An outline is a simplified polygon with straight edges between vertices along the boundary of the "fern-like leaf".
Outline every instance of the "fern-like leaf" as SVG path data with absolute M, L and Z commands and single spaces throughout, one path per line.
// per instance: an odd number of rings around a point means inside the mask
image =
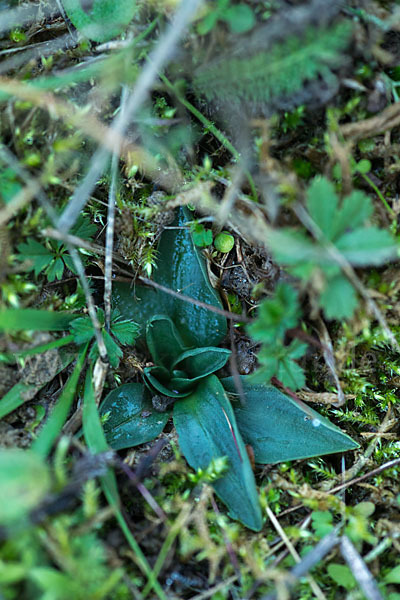
M 243 52 L 229 56 L 225 54 L 207 65 L 196 70 L 194 81 L 194 91 L 203 95 L 210 101 L 216 101 L 248 107 L 252 112 L 259 111 L 267 114 L 273 108 L 288 108 L 288 102 L 294 106 L 304 102 L 302 91 L 305 85 L 318 80 L 330 88 L 336 88 L 337 82 L 333 69 L 343 64 L 344 57 L 341 53 L 347 48 L 351 34 L 351 25 L 347 22 L 340 22 L 327 27 L 310 26 L 301 34 L 293 34 L 281 41 L 271 45 L 268 41 L 268 30 L 266 30 L 265 48 L 247 56 Z

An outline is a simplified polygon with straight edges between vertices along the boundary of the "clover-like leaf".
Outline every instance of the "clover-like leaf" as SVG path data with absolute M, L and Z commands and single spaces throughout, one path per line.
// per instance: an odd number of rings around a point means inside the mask
M 217 346 L 226 334 L 227 327 L 225 317 L 186 301 L 178 299 L 163 291 L 143 286 L 134 286 L 124 283 L 115 283 L 113 291 L 114 304 L 125 318 L 130 318 L 142 325 L 142 336 L 146 323 L 155 315 L 162 314 L 168 316 L 174 323 L 187 347 Z M 175 228 L 163 231 L 158 249 L 159 257 L 153 281 L 175 291 L 214 307 L 223 308 L 217 292 L 210 285 L 203 256 L 193 243 L 191 233 L 185 225 L 191 217 L 186 209 L 180 209 L 174 224 Z
M 180 447 L 189 464 L 195 469 L 207 467 L 212 459 L 224 456 L 228 456 L 229 466 L 228 472 L 213 484 L 217 494 L 228 508 L 231 517 L 239 520 L 248 527 L 256 531 L 260 530 L 262 526 L 262 517 L 254 477 L 246 449 L 240 434 L 231 405 L 221 384 L 216 376 L 212 375 L 200 382 L 197 388 L 189 397 L 175 402 L 173 416 L 175 426 L 178 434 Z
M 155 439 L 162 431 L 169 417 L 169 412 L 162 413 L 155 410 L 147 393 L 144 385 L 136 383 L 130 383 L 121 386 L 111 391 L 104 400 L 100 408 L 100 413 L 102 417 L 108 416 L 103 425 L 104 432 L 108 443 L 115 450 L 132 447 Z
M 244 441 L 252 446 L 256 462 L 264 464 L 311 457 L 350 450 L 357 448 L 358 444 L 328 420 L 300 401 L 297 402 L 273 387 L 263 384 L 254 385 L 246 375 L 241 378 L 247 402 L 242 406 L 236 393 L 233 378 L 225 378 L 221 380 L 223 387 L 230 394 L 238 426 Z

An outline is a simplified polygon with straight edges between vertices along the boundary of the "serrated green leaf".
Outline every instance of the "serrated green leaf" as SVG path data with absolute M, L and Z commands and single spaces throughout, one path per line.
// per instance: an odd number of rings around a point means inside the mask
M 380 265 L 387 261 L 396 257 L 398 252 L 399 247 L 388 231 L 374 227 L 360 228 L 343 235 L 337 240 L 336 245 L 345 258 L 353 265 L 357 266 Z
M 238 426 L 244 441 L 252 446 L 256 462 L 264 464 L 273 463 L 296 459 L 306 458 L 355 449 L 359 446 L 346 434 L 328 420 L 300 401 L 297 402 L 271 386 L 260 384 L 256 385 L 252 383 L 249 376 L 242 376 L 241 380 L 246 398 L 246 404 L 241 406 L 234 383 L 233 378 L 225 378 L 220 381 L 229 394 L 232 402 Z
M 120 344 L 125 345 L 133 345 L 137 337 L 139 330 L 139 325 L 135 323 L 131 320 L 125 320 L 120 317 L 116 316 L 112 317 L 111 324 L 110 328 L 112 333 L 117 339 Z
M 296 327 L 301 313 L 297 297 L 297 293 L 293 287 L 285 283 L 279 283 L 276 288 L 274 297 L 263 300 L 258 309 L 257 318 L 252 324 L 247 327 L 247 330 L 253 339 L 259 342 L 272 343 L 278 338 L 282 337 L 288 329 Z
M 123 352 L 118 345 L 107 331 L 103 331 L 102 333 L 104 341 L 105 346 L 107 351 L 107 355 L 111 366 L 115 368 L 118 367 L 120 358 L 123 356 Z M 97 344 L 94 346 L 97 347 Z
M 63 260 L 65 264 L 65 265 L 72 273 L 77 274 L 77 271 L 74 263 L 72 259 L 72 258 L 68 252 L 64 252 L 66 253 L 63 253 Z M 82 256 L 81 255 L 81 259 L 84 264 L 85 264 L 86 260 L 86 258 Z
M 17 256 L 18 260 L 31 261 L 31 265 L 27 267 L 27 270 L 33 270 L 35 275 L 36 276 L 48 266 L 53 261 L 54 255 L 46 247 L 35 240 L 30 239 L 25 243 L 18 244 L 19 255 Z
M 335 221 L 338 210 L 338 200 L 334 186 L 330 181 L 323 177 L 315 177 L 307 189 L 306 204 L 309 213 L 311 217 L 321 230 L 325 237 L 330 241 L 333 237 L 335 226 Z
M 271 231 L 268 240 L 268 246 L 277 261 L 289 266 L 302 265 L 302 263 L 309 263 L 312 267 L 328 265 L 333 262 L 327 251 L 316 244 L 303 233 L 286 228 L 281 229 Z
M 305 383 L 305 376 L 303 368 L 299 365 L 291 358 L 288 356 L 279 361 L 278 365 L 278 369 L 276 375 L 277 379 L 285 386 L 291 389 L 296 390 L 304 387 Z
M 78 317 L 71 323 L 70 330 L 74 338 L 74 342 L 78 345 L 88 342 L 94 337 L 94 329 L 91 321 L 89 317 Z
M 264 344 L 258 354 L 258 360 L 261 366 L 257 370 L 251 377 L 254 383 L 268 383 L 272 376 L 276 376 L 280 380 L 282 384 L 295 390 L 304 386 L 305 380 L 304 370 L 294 361 L 303 356 L 306 350 L 307 346 L 298 340 L 293 340 L 290 345 L 284 345 L 283 339 L 276 339 L 274 343 Z
M 142 331 L 147 321 L 155 315 L 162 314 L 171 318 L 187 347 L 217 346 L 226 334 L 226 318 L 206 309 L 176 298 L 164 292 L 143 286 L 132 287 L 128 284 L 116 283 L 113 289 L 113 297 L 114 305 L 124 318 L 132 319 L 141 325 Z M 159 284 L 215 307 L 222 308 L 222 304 L 216 291 L 211 287 L 202 255 L 194 245 L 189 230 L 183 226 L 191 218 L 186 210 L 180 209 L 174 224 L 177 228 L 163 231 L 158 249 L 159 257 L 153 280 Z
M 119 0 L 116 2 L 113 0 L 94 0 L 90 11 L 85 11 L 82 7 L 81 0 L 62 0 L 65 11 L 73 24 L 83 35 L 92 40 L 99 42 L 105 42 L 119 35 L 125 30 L 135 13 L 136 8 L 134 0 Z
M 320 302 L 325 314 L 328 319 L 344 319 L 351 318 L 358 304 L 356 293 L 351 283 L 343 276 L 340 275 L 332 279 L 330 279 L 326 282 L 326 286 L 320 297 Z
M 65 266 L 63 260 L 59 257 L 54 259 L 53 259 L 46 269 L 46 274 L 49 282 L 56 280 L 54 279 L 61 280 Z
M 71 231 L 72 234 L 84 240 L 90 240 L 97 230 L 97 226 L 93 223 L 90 222 L 89 218 L 85 215 L 80 214 Z
M 334 217 L 333 234 L 333 238 L 335 239 L 340 236 L 349 229 L 355 229 L 364 224 L 366 220 L 370 218 L 373 212 L 373 208 L 371 200 L 366 194 L 359 190 L 354 190 L 350 195 L 345 197 L 343 201 L 340 209 Z
M 115 450 L 132 447 L 155 439 L 162 431 L 169 418 L 169 412 L 161 413 L 155 410 L 146 394 L 145 386 L 141 384 L 132 383 L 123 385 L 110 392 L 100 406 L 100 416 L 110 415 L 103 425 L 107 443 Z
M 244 444 L 238 429 L 232 408 L 221 384 L 216 376 L 212 375 L 202 381 L 193 393 L 185 399 L 177 401 L 174 406 L 173 419 L 178 434 L 180 447 L 189 464 L 195 469 L 206 468 L 212 460 L 224 456 L 228 457 L 230 468 L 224 476 L 213 484 L 217 494 L 228 508 L 230 516 L 240 521 L 252 530 L 259 531 L 262 526 L 262 517 L 254 477 Z

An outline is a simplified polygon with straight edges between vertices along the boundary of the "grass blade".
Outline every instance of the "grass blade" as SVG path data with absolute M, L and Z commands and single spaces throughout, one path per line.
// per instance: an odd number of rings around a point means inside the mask
M 64 388 L 52 412 L 37 438 L 32 445 L 32 449 L 39 454 L 44 457 L 48 455 L 54 442 L 60 433 L 68 415 L 71 406 L 74 399 L 77 385 L 82 369 L 88 348 L 88 344 L 80 351 L 75 368 Z
M 74 335 L 69 335 L 62 338 L 57 339 L 50 342 L 33 347 L 25 350 L 17 351 L 11 354 L 7 353 L 1 354 L 1 360 L 8 362 L 14 363 L 17 358 L 23 358 L 37 354 L 41 354 L 47 351 L 65 346 L 73 342 L 74 340 Z
M 78 316 L 71 313 L 65 312 L 57 312 L 33 309 L 4 309 L 0 311 L 0 331 L 10 332 L 11 331 L 60 331 L 68 329 L 70 323 Z
M 0 419 L 17 409 L 25 402 L 27 397 L 30 397 L 29 393 L 35 389 L 38 393 L 41 388 L 49 382 L 46 382 L 41 386 L 19 382 L 6 393 L 0 401 Z M 61 356 L 61 363 L 56 375 L 71 363 L 74 357 L 72 354 L 66 353 Z
M 109 469 L 107 474 L 100 478 L 103 491 L 111 507 L 113 507 L 117 521 L 135 556 L 139 566 L 148 579 L 148 587 L 153 588 L 160 600 L 167 600 L 167 598 L 149 565 L 146 558 L 130 530 L 120 510 L 120 503 L 115 475 L 113 471 Z M 94 390 L 92 380 L 92 369 L 89 370 L 86 376 L 85 387 L 83 411 L 83 429 L 85 440 L 90 451 L 95 454 L 109 450 L 100 420 L 95 400 Z

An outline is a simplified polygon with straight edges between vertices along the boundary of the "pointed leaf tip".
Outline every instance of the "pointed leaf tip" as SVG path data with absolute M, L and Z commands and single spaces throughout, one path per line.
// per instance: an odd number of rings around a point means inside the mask
M 274 463 L 290 460 L 306 458 L 356 449 L 359 445 L 346 434 L 327 419 L 301 402 L 298 403 L 275 388 L 264 384 L 255 385 L 245 376 L 241 377 L 246 398 L 246 405 L 242 407 L 238 400 L 234 383 L 232 378 L 226 378 L 221 381 L 226 391 L 230 394 L 238 426 L 244 441 L 253 447 L 256 462 L 261 464 Z
M 200 383 L 195 391 L 188 397 L 175 403 L 174 410 L 174 422 L 179 438 L 179 444 L 182 451 L 189 464 L 195 469 L 208 467 L 212 459 L 224 456 L 228 457 L 229 469 L 222 477 L 213 484 L 216 493 L 228 508 L 231 517 L 240 521 L 251 530 L 259 531 L 262 527 L 262 516 L 254 477 L 246 449 L 237 426 L 233 410 L 221 384 L 216 376 L 210 375 Z

